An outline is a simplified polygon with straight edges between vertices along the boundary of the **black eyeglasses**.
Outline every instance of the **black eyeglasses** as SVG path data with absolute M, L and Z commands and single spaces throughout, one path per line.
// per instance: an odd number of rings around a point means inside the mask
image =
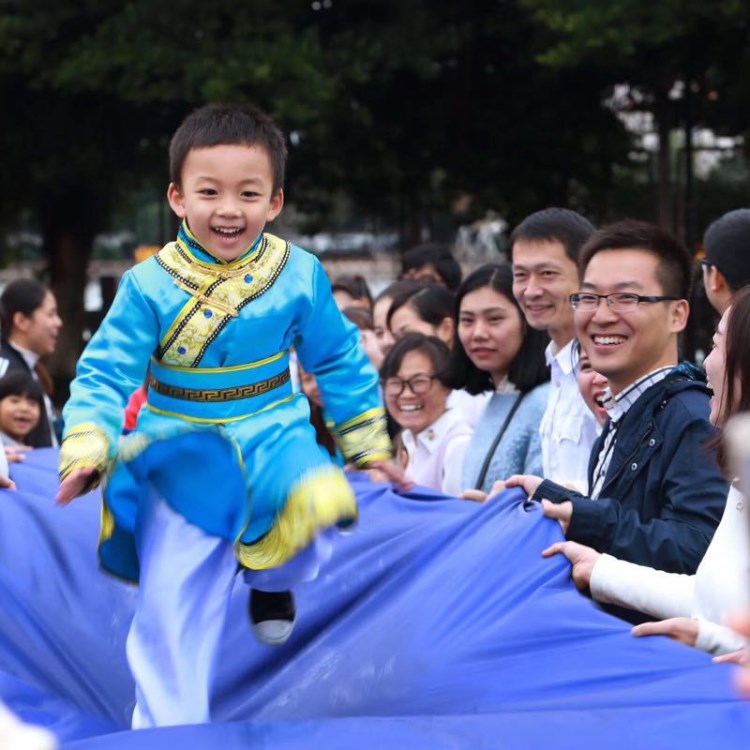
M 428 392 L 431 388 L 432 382 L 437 377 L 424 374 L 418 374 L 408 379 L 404 379 L 397 377 L 390 377 L 383 382 L 384 394 L 395 397 L 400 396 L 406 386 L 416 395 L 422 395 Z
M 666 301 L 678 301 L 682 298 L 670 296 L 645 296 L 627 292 L 613 293 L 606 295 L 584 292 L 570 294 L 569 300 L 574 310 L 590 312 L 597 310 L 601 299 L 605 299 L 608 308 L 615 312 L 627 312 L 635 310 L 640 303 L 656 303 Z

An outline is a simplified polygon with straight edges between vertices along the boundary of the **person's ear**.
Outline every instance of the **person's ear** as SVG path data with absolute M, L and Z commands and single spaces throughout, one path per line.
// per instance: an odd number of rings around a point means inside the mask
M 452 317 L 445 317 L 440 323 L 437 328 L 437 337 L 444 341 L 449 348 L 452 346 L 455 332 L 455 325 Z
M 283 207 L 284 201 L 284 196 L 283 189 L 280 188 L 275 195 L 272 196 L 266 218 L 267 222 L 273 221 L 280 213 Z
M 31 321 L 30 317 L 19 311 L 13 314 L 12 320 L 12 324 L 13 328 L 21 332 L 25 333 L 29 326 Z
M 672 308 L 670 316 L 670 331 L 676 333 L 683 331 L 686 327 L 689 315 L 689 305 L 688 301 L 683 299 L 672 303 Z
M 707 271 L 705 285 L 712 293 L 720 293 L 727 288 L 727 283 L 725 278 L 721 271 L 715 266 L 710 266 Z
M 184 196 L 179 185 L 173 182 L 169 184 L 167 195 L 167 199 L 174 213 L 180 218 L 185 218 L 186 213 Z

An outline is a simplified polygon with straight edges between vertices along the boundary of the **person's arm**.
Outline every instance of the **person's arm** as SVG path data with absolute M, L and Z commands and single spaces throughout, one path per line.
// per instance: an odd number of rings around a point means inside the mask
M 71 492 L 79 493 L 95 486 L 106 471 L 114 453 L 124 420 L 124 408 L 131 393 L 142 384 L 150 357 L 158 342 L 158 321 L 132 272 L 127 272 L 123 278 L 110 309 L 79 360 L 76 378 L 71 385 L 71 395 L 64 409 L 65 429 L 60 458 L 60 477 L 64 485 L 58 501 L 67 502 Z M 66 484 L 66 478 L 75 474 Z
M 726 485 L 712 459 L 707 453 L 706 445 L 712 436 L 712 429 L 706 420 L 695 420 L 687 425 L 679 425 L 681 433 L 674 435 L 663 462 L 664 469 L 660 490 L 663 499 L 658 517 L 644 521 L 636 509 L 624 508 L 619 499 L 602 497 L 594 502 L 570 491 L 561 492 L 545 483 L 538 488 L 535 498 L 545 497 L 553 502 L 572 501 L 572 515 L 566 537 L 622 559 L 649 565 L 666 571 L 691 573 L 696 570 L 719 522 L 726 498 Z
M 660 619 L 690 616 L 693 598 L 695 577 L 691 575 L 669 573 L 618 559 L 608 554 L 602 554 L 594 565 L 589 586 L 592 598 L 601 603 L 613 604 L 638 611 Z
M 747 648 L 749 644 L 748 640 L 739 635 L 729 627 L 706 620 L 698 617 L 698 634 L 695 647 L 716 656 L 731 653 Z
M 309 306 L 300 317 L 300 322 L 295 344 L 299 359 L 305 369 L 315 375 L 325 404 L 326 413 L 334 422 L 333 434 L 346 461 L 364 469 L 391 460 L 392 450 L 386 427 L 386 418 L 378 386 L 378 375 L 361 347 L 358 329 L 341 315 L 333 298 L 329 282 L 318 260 L 312 259 L 313 286 Z

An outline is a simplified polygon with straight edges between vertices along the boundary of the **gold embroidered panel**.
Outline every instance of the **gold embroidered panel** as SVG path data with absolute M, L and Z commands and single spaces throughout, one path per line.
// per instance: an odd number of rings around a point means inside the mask
M 155 256 L 159 265 L 173 277 L 175 285 L 189 294 L 190 298 L 179 313 L 160 343 L 157 358 L 172 366 L 197 367 L 207 348 L 232 318 L 237 317 L 242 308 L 268 290 L 286 265 L 290 254 L 290 244 L 270 234 L 263 234 L 259 248 L 248 258 L 223 265 L 203 263 L 193 256 L 183 244 L 178 242 L 168 244 Z

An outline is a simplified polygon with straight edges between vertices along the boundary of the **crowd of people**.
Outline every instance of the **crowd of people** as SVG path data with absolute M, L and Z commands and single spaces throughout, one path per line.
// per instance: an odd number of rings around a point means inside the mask
M 169 205 L 183 221 L 178 240 L 126 274 L 110 311 L 82 357 L 62 424 L 51 407 L 52 385 L 42 359 L 53 352 L 60 326 L 54 295 L 38 281 L 14 281 L 3 290 L 0 366 L 0 433 L 8 460 L 22 460 L 24 449 L 62 444 L 59 503 L 69 502 L 108 475 L 100 556 L 103 567 L 142 586 L 127 652 L 136 683 L 135 727 L 210 720 L 210 678 L 238 563 L 249 586 L 248 614 L 259 641 L 274 645 L 288 639 L 296 616 L 292 587 L 314 575 L 330 553 L 327 535 L 356 521 L 356 501 L 342 471 L 360 470 L 403 489 L 414 483 L 466 502 L 484 502 L 503 489 L 518 488 L 559 524 L 566 540 L 539 553 L 568 557 L 575 584 L 611 612 L 635 624 L 634 635 L 665 634 L 725 659 L 743 660 L 748 641 L 724 627 L 727 614 L 750 606 L 748 538 L 738 469 L 728 461 L 720 430 L 750 403 L 750 265 L 750 208 L 729 212 L 707 228 L 702 269 L 706 294 L 722 317 L 704 368 L 680 358 L 680 338 L 687 325 L 694 261 L 681 243 L 656 225 L 627 219 L 599 228 L 569 208 L 544 208 L 521 221 L 510 236 L 510 263 L 484 265 L 465 274 L 445 244 L 421 245 L 404 254 L 401 276 L 374 297 L 362 276 L 327 279 L 317 259 L 262 230 L 283 208 L 284 139 L 270 120 L 257 110 L 216 105 L 198 110 L 176 131 L 170 149 Z M 219 481 L 226 490 L 209 509 L 204 501 Z
M 372 362 L 380 367 L 381 385 L 396 439 L 398 459 L 408 480 L 461 499 L 484 501 L 504 488 L 519 487 L 560 525 L 567 540 L 542 551 L 545 556 L 563 554 L 570 560 L 575 584 L 612 613 L 634 624 L 633 635 L 663 634 L 716 655 L 718 660 L 743 659 L 748 642 L 725 625 L 732 612 L 750 607 L 748 534 L 738 468 L 729 464 L 720 433 L 730 416 L 747 411 L 750 391 L 750 277 L 750 209 L 729 212 L 706 229 L 701 283 L 721 319 L 703 367 L 680 359 L 680 338 L 688 321 L 694 262 L 684 247 L 670 234 L 649 223 L 626 220 L 596 230 L 585 218 L 570 210 L 551 208 L 529 215 L 511 234 L 511 263 L 482 266 L 463 277 L 458 263 L 448 261 L 445 246 L 423 245 L 406 254 L 402 276 L 373 302 L 373 325 L 380 351 Z

